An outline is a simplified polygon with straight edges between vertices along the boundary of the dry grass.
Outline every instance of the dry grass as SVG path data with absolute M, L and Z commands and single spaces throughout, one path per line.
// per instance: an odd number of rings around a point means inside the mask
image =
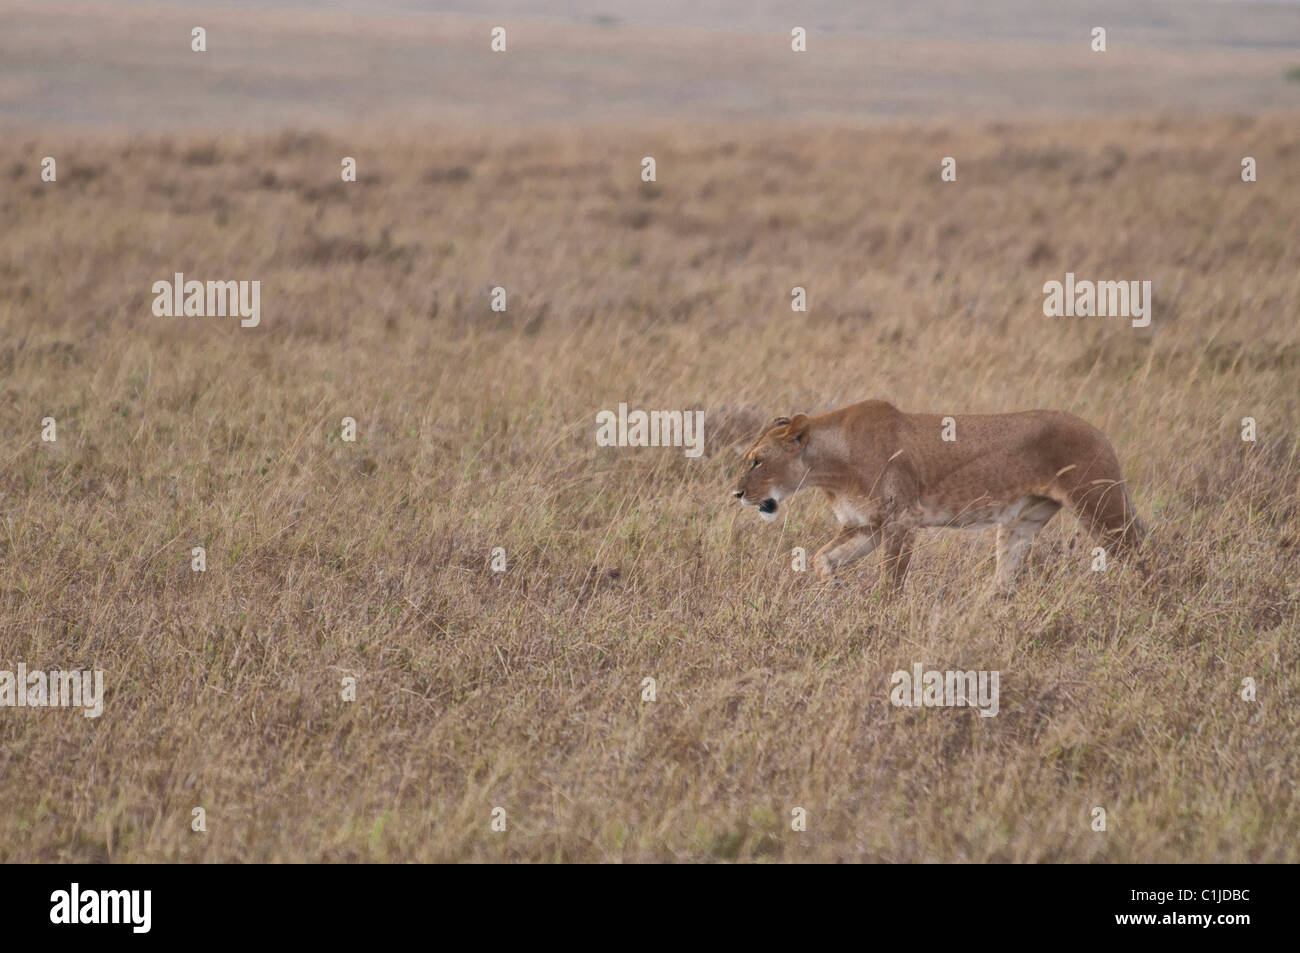
M 7 141 L 0 156 L 0 668 L 102 667 L 109 687 L 105 714 L 0 709 L 0 860 L 487 860 L 1300 861 L 1297 432 L 1300 355 L 1300 132 L 1293 121 L 1215 120 L 837 131 L 717 127 L 351 142 L 301 134 L 260 139 Z M 911 410 L 972 412 L 1060 406 L 1092 420 L 1113 438 L 1162 558 L 1159 582 L 1090 570 L 1066 519 L 1048 529 L 1016 600 L 977 609 L 964 600 L 991 578 L 990 535 L 927 535 L 903 598 L 886 601 L 863 565 L 861 589 L 827 591 L 789 569 L 792 546 L 818 547 L 834 530 L 825 502 L 801 495 L 775 527 L 729 503 L 735 442 L 773 413 L 823 410 L 874 395 Z M 1081 277 L 1153 279 L 1156 318 L 1144 332 L 1119 319 L 1044 319 L 1041 284 L 1070 270 Z M 672 449 L 598 449 L 593 417 L 623 399 L 636 408 L 705 408 L 709 444 L 699 461 Z M 1001 714 L 892 708 L 888 675 L 912 665 L 1001 670 Z M 262 280 L 263 326 L 244 331 L 233 318 L 154 318 L 150 285 L 177 270 L 193 278 Z M 361 183 L 337 181 L 343 154 L 360 159 Z M 58 155 L 59 184 L 39 184 L 37 162 Z M 488 290 L 500 283 L 510 294 L 507 314 L 489 311 Z M 659 184 L 638 182 L 643 154 L 659 158 Z M 937 181 L 942 155 L 958 157 L 959 183 Z M 789 311 L 794 284 L 809 288 L 810 314 Z M 1260 183 L 1238 181 L 1245 154 L 1259 159 Z M 1257 418 L 1260 442 L 1242 446 L 1240 418 Z M 207 546 L 208 572 L 189 571 L 192 545 Z M 345 674 L 359 678 L 359 701 L 339 700 Z M 792 806 L 809 810 L 807 833 L 789 830 Z M 59 420 L 56 445 L 38 439 L 45 415 Z M 506 547 L 508 572 L 488 571 L 492 547 Z M 491 833 L 489 811 L 505 806 L 510 830 Z M 359 421 L 357 443 L 339 441 L 343 416 Z M 1239 699 L 1242 678 L 1259 681 L 1259 703 Z M 1108 809 L 1109 831 L 1090 831 L 1092 807 Z M 208 833 L 189 830 L 193 807 L 207 809 Z M 643 677 L 658 679 L 658 701 L 640 702 Z

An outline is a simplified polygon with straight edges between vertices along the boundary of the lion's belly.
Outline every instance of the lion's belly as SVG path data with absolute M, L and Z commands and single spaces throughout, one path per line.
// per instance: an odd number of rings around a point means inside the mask
M 838 522 L 844 526 L 878 526 L 885 523 L 893 523 L 913 527 L 938 527 L 958 529 L 981 529 L 1014 521 L 1037 497 L 1032 493 L 1024 493 L 1018 497 L 995 498 L 983 493 L 973 498 L 960 494 L 924 494 L 912 504 L 896 505 L 892 498 L 882 500 L 864 499 L 842 494 L 832 499 L 832 510 Z
M 921 526 L 969 529 L 981 529 L 1013 521 L 1034 497 L 1027 495 L 1013 500 L 990 500 L 986 498 L 964 503 L 941 500 L 920 500 Z
M 838 522 L 844 526 L 867 526 L 879 522 L 879 507 L 844 496 L 839 496 L 832 502 L 832 510 Z

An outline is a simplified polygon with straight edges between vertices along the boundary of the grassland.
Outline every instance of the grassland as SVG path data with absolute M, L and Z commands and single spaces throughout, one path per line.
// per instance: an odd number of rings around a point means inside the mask
M 1227 119 L 898 126 L 867 131 L 726 125 L 553 130 L 547 134 L 407 133 L 361 141 L 320 135 L 9 138 L 0 152 L 0 668 L 103 668 L 109 691 L 104 714 L 0 708 L 0 861 L 1300 861 L 1299 585 L 1300 130 L 1292 120 Z M 737 443 L 773 414 L 823 410 L 873 396 L 912 410 L 974 413 L 1056 406 L 1090 419 L 1117 445 L 1161 567 L 1150 582 L 1119 565 L 1095 574 L 1068 518 L 1048 527 L 1015 600 L 974 605 L 993 570 L 990 535 L 926 535 L 903 596 L 886 599 L 869 564 L 846 589 L 826 589 L 791 569 L 791 548 L 821 546 L 835 525 L 824 501 L 800 495 L 773 526 L 729 500 Z M 1001 671 L 1001 713 L 892 707 L 889 674 L 912 665 Z M 594 415 L 617 406 L 706 410 L 707 452 L 596 447 Z M 153 316 L 151 285 L 179 271 L 192 278 L 261 280 L 263 322 Z M 1154 321 L 1043 317 L 1042 284 L 1064 276 L 1154 281 Z M 58 183 L 39 182 L 41 156 L 58 157 Z M 360 181 L 340 182 L 341 156 L 358 158 Z M 641 156 L 658 158 L 658 183 L 639 181 Z M 809 313 L 790 312 L 792 286 L 808 288 Z M 958 159 L 958 182 L 939 182 L 940 157 Z M 1258 159 L 1259 182 L 1240 182 L 1241 156 Z M 191 572 L 191 547 L 207 548 L 207 572 Z M 508 289 L 506 313 L 488 308 L 495 285 Z M 356 443 L 339 440 L 342 417 L 357 419 Z M 808 810 L 807 832 L 789 829 L 794 806 Z M 1254 445 L 1240 440 L 1243 416 L 1259 423 Z M 357 678 L 357 701 L 340 700 L 343 677 Z M 57 419 L 57 443 L 39 438 L 45 416 Z M 492 548 L 506 549 L 507 572 L 490 571 Z M 507 832 L 489 829 L 495 806 L 507 809 Z M 657 701 L 641 701 L 643 677 L 657 679 Z M 191 831 L 191 809 L 202 806 L 208 832 Z M 1239 697 L 1245 677 L 1259 683 L 1256 703 Z M 1106 833 L 1089 827 L 1096 806 L 1108 812 Z

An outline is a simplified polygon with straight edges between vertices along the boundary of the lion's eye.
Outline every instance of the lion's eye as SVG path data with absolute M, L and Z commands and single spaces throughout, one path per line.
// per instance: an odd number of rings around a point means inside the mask
M 751 469 L 758 466 L 760 462 L 759 458 L 755 458 L 752 463 Z

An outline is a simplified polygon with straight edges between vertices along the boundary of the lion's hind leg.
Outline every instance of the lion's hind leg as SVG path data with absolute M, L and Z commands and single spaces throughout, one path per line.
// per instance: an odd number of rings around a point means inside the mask
M 1150 571 L 1145 561 L 1138 554 L 1146 534 L 1145 526 L 1137 515 L 1127 488 L 1122 480 L 1103 478 L 1097 478 L 1085 484 L 1075 486 L 1070 493 L 1071 508 L 1090 533 L 1103 545 L 1108 555 L 1131 557 L 1138 568 L 1144 573 Z

